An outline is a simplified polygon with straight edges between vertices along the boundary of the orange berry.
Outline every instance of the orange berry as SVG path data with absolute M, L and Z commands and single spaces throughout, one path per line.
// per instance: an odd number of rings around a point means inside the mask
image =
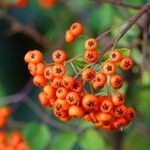
M 62 78 L 59 78 L 55 77 L 52 82 L 51 85 L 55 88 L 57 88 L 61 86 L 62 82 Z
M 48 97 L 49 98 L 53 98 L 57 95 L 55 95 L 56 89 L 55 91 L 54 87 L 49 84 L 45 86 L 44 86 L 43 90 Z
M 112 62 L 116 63 L 121 61 L 122 59 L 122 53 L 121 55 L 120 51 L 116 50 L 114 50 L 110 53 L 109 57 L 111 62 Z
M 133 108 L 129 107 L 128 107 L 126 111 L 126 116 L 124 116 L 128 119 L 127 120 L 131 121 L 135 119 L 136 115 L 135 110 Z
M 111 121 L 113 117 L 112 116 L 110 113 L 107 113 L 101 112 L 98 117 L 99 117 L 99 121 L 103 122 L 107 122 Z
M 5 126 L 7 122 L 7 119 L 2 117 L 0 117 L 0 128 L 6 127 Z
M 120 63 L 120 67 L 121 69 L 126 71 L 131 69 L 133 66 L 133 61 L 130 57 L 126 57 L 122 59 Z
M 41 105 L 46 106 L 51 106 L 50 101 L 46 94 L 44 92 L 40 92 L 39 95 L 39 100 L 41 104 Z
M 94 80 L 93 81 L 93 87 L 94 89 L 103 88 L 107 80 L 107 76 L 103 73 L 97 73 L 95 76 Z
M 24 59 L 24 61 L 27 63 L 31 62 L 30 61 L 31 56 L 32 52 L 33 51 L 29 51 L 25 54 Z
M 52 58 L 55 63 L 62 63 L 66 60 L 67 56 L 65 52 L 63 50 L 59 49 L 55 51 L 54 51 L 52 55 Z
M 28 65 L 28 69 L 30 73 L 32 76 L 36 75 L 36 65 L 33 63 L 29 63 Z
M 69 29 L 68 31 L 67 29 L 65 37 L 66 42 L 71 43 L 75 40 L 74 34 L 73 36 L 72 34 Z
M 111 75 L 115 74 L 116 70 L 116 65 L 112 62 L 108 62 L 104 64 L 103 67 L 103 73 L 107 75 Z
M 94 109 L 96 104 L 97 104 L 97 97 L 93 94 L 87 94 L 83 97 L 82 102 L 82 104 L 85 109 L 89 110 Z
M 52 68 L 52 72 L 55 77 L 63 77 L 66 71 L 66 69 L 64 65 L 60 64 L 55 64 Z
M 73 86 L 75 79 L 71 76 L 65 76 L 64 78 L 63 76 L 62 84 L 63 86 L 69 89 L 70 88 Z
M 56 4 L 57 0 L 39 0 L 39 4 L 42 8 L 47 9 L 51 8 L 52 7 Z
M 69 92 L 66 97 L 66 100 L 68 104 L 73 105 L 78 104 L 80 101 L 80 96 L 75 92 Z
M 53 74 L 52 73 L 52 66 L 46 66 L 44 70 L 44 77 L 48 80 L 53 80 L 54 78 Z
M 87 68 L 83 70 L 82 73 L 82 78 L 83 80 L 89 82 L 87 81 L 92 81 L 94 79 L 95 75 L 95 71 L 94 70 L 90 68 Z
M 111 112 L 112 108 L 113 110 L 113 105 L 111 101 L 107 99 L 105 100 L 103 100 L 100 106 L 100 110 L 105 113 L 107 113 Z
M 70 106 L 69 105 L 66 101 L 61 99 L 57 99 L 57 100 L 54 105 L 54 108 L 58 111 L 63 111 L 68 110 Z
M 43 63 L 38 63 L 36 66 L 36 75 L 43 75 L 44 73 L 45 68 L 45 64 Z
M 99 55 L 97 51 L 92 51 L 86 50 L 84 54 L 84 57 L 87 62 L 91 63 L 95 62 L 98 58 Z
M 17 144 L 16 149 L 19 150 L 29 150 L 29 149 L 28 145 L 24 142 L 19 142 L 21 143 Z
M 56 108 L 54 108 L 53 112 L 55 116 L 59 118 L 59 119 L 64 118 L 67 116 L 68 116 L 68 111 L 60 110 Z
M 72 117 L 80 118 L 84 116 L 84 111 L 83 107 L 74 105 L 70 107 L 69 110 L 69 115 Z
M 0 132 L 0 143 L 6 143 L 6 136 L 5 132 L 1 131 Z
M 114 105 L 120 105 L 124 104 L 125 99 L 123 94 L 119 93 L 117 93 L 112 96 L 112 101 Z
M 64 117 L 60 117 L 59 119 L 64 122 L 68 121 L 72 119 L 70 115 L 67 114 L 69 113 L 65 113 L 65 116 Z
M 33 52 L 32 50 L 32 53 L 30 57 L 30 62 L 37 64 L 41 62 L 42 62 L 43 58 L 43 54 L 39 51 L 38 50 L 34 50 Z
M 56 96 L 60 99 L 64 99 L 66 97 L 67 93 L 68 92 L 66 88 L 62 87 L 59 87 L 56 92 Z
M 45 86 L 46 84 L 46 80 L 44 76 L 40 75 L 35 75 L 33 79 L 34 86 L 35 85 L 41 87 Z
M 124 105 L 121 105 L 114 108 L 114 116 L 117 117 L 121 117 L 125 116 L 127 109 Z
M 113 75 L 110 80 L 110 81 L 112 88 L 117 89 L 121 88 L 123 85 L 123 78 L 119 75 Z
M 18 132 L 16 131 L 12 133 L 9 140 L 10 145 L 16 146 L 18 144 L 23 141 L 21 134 Z
M 97 46 L 97 42 L 96 39 L 92 38 L 89 38 L 89 39 L 85 41 L 85 48 L 88 50 L 95 50 Z
M 126 120 L 124 117 L 122 117 L 117 119 L 113 122 L 113 126 L 117 129 L 120 129 L 127 125 L 127 121 Z
M 15 7 L 19 8 L 23 8 L 26 7 L 29 1 L 30 0 L 16 0 L 15 3 Z
M 81 80 L 75 80 L 72 87 L 71 86 L 71 90 L 73 90 L 73 91 L 78 93 L 82 92 L 83 88 L 83 82 L 82 84 Z
M 70 30 L 71 34 L 75 36 L 80 36 L 78 35 L 82 34 L 83 30 L 83 27 L 81 23 L 76 22 L 72 24 L 70 28 Z
M 12 110 L 11 109 L 11 108 L 7 106 L 4 106 L 0 108 L 0 117 L 5 118 L 9 117 L 9 115 L 10 115 Z

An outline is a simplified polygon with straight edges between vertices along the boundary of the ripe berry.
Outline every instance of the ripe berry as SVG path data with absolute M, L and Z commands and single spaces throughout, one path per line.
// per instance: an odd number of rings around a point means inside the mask
M 83 80 L 89 82 L 87 81 L 92 81 L 94 79 L 95 75 L 95 74 L 94 70 L 90 68 L 87 68 L 83 70 L 82 73 L 82 78 Z
M 113 122 L 113 126 L 117 129 L 122 129 L 125 125 L 126 127 L 127 122 L 125 118 L 123 117 L 117 119 Z
M 69 29 L 68 31 L 67 29 L 65 37 L 66 42 L 71 43 L 75 40 L 74 34 L 73 36 L 72 34 Z
M 71 107 L 69 105 L 65 100 L 57 99 L 56 103 L 55 101 L 54 108 L 58 111 L 62 111 L 67 110 Z
M 74 105 L 70 107 L 69 110 L 69 115 L 72 117 L 80 118 L 84 116 L 84 111 L 83 107 Z
M 112 88 L 117 89 L 121 88 L 123 85 L 123 78 L 119 75 L 113 75 L 110 80 L 110 81 Z
M 17 132 L 13 132 L 10 137 L 9 142 L 9 144 L 15 146 L 19 143 L 23 141 L 22 137 L 20 133 L 16 131 Z
M 103 73 L 97 73 L 95 76 L 94 80 L 93 81 L 93 87 L 94 89 L 103 88 L 107 80 L 107 76 Z
M 83 97 L 82 102 L 82 104 L 85 109 L 90 110 L 94 109 L 96 104 L 97 104 L 97 97 L 93 94 L 87 94 Z
M 112 96 L 112 101 L 114 105 L 120 105 L 124 104 L 125 98 L 124 100 L 124 95 L 120 93 L 117 93 Z
M 121 70 L 122 69 L 126 71 L 129 70 L 133 67 L 133 61 L 130 57 L 126 57 L 122 59 L 120 63 Z
M 66 100 L 68 104 L 73 105 L 78 104 L 80 101 L 80 96 L 75 92 L 69 92 L 66 97 Z
M 107 100 L 102 101 L 102 103 L 100 105 L 100 110 L 105 113 L 107 113 L 111 111 L 113 109 L 113 105 L 111 101 L 106 99 Z
M 82 34 L 83 30 L 83 27 L 81 23 L 76 22 L 72 24 L 70 28 L 70 30 L 71 34 L 75 36 L 80 36 L 78 35 Z
M 72 90 L 78 93 L 82 92 L 83 88 L 83 82 L 82 84 L 81 80 L 75 80 L 72 87 L 71 86 L 71 90 Z
M 0 117 L 5 118 L 9 117 L 9 115 L 10 115 L 12 111 L 10 107 L 6 106 L 4 106 L 0 108 Z
M 115 106 L 114 112 L 114 116 L 117 117 L 121 117 L 125 116 L 127 108 L 123 105 L 121 105 L 116 107 Z
M 19 142 L 21 143 L 17 144 L 16 149 L 19 150 L 29 150 L 29 148 L 27 144 L 23 141 L 24 142 Z M 14 149 L 10 149 L 8 150 L 12 150 Z
M 130 107 L 128 107 L 126 111 L 126 116 L 127 120 L 131 121 L 135 119 L 136 114 L 134 109 Z
M 36 73 L 36 65 L 33 63 L 29 63 L 28 65 L 28 69 L 31 75 L 34 76 Z
M 44 76 L 40 75 L 36 75 L 35 77 L 34 75 L 33 81 L 34 85 L 41 87 L 45 86 L 46 84 L 46 80 Z
M 86 52 L 85 50 L 84 56 L 85 60 L 90 63 L 91 63 L 95 62 L 98 58 L 99 55 L 97 51 L 91 51 L 87 50 Z
M 63 76 L 62 84 L 63 86 L 69 89 L 70 88 L 73 86 L 75 79 L 71 76 L 65 76 L 64 78 Z
M 107 113 L 101 112 L 98 117 L 99 119 L 99 121 L 103 122 L 107 122 L 111 121 L 113 117 L 112 116 L 110 113 Z
M 66 88 L 62 87 L 59 87 L 56 92 L 56 96 L 60 99 L 64 99 L 66 97 L 67 93 L 68 92 Z
M 95 50 L 97 46 L 97 41 L 95 40 L 97 39 L 91 38 L 85 41 L 85 48 L 90 51 Z
M 5 143 L 6 141 L 6 136 L 5 132 L 1 131 L 0 132 L 0 143 Z
M 18 8 L 22 8 L 26 7 L 29 1 L 30 0 L 16 0 L 14 5 L 16 5 L 14 6 Z
M 66 71 L 66 69 L 64 65 L 60 64 L 55 64 L 52 68 L 52 72 L 53 76 L 58 77 L 63 77 Z
M 24 59 L 24 61 L 27 63 L 31 62 L 30 61 L 31 56 L 32 52 L 33 51 L 29 51 L 25 54 Z
M 109 57 L 111 62 L 112 62 L 116 63 L 121 61 L 122 59 L 122 55 L 118 50 L 114 50 L 110 53 Z
M 53 87 L 53 85 L 52 87 L 49 83 L 48 85 L 44 86 L 43 90 L 48 97 L 49 98 L 54 98 L 55 96 L 55 91 L 56 91 Z
M 40 6 L 45 9 L 48 9 L 52 7 L 56 4 L 57 0 L 40 0 L 39 3 Z
M 62 78 L 59 78 L 55 77 L 52 82 L 51 84 L 54 88 L 58 89 L 57 88 L 61 86 L 62 82 Z
M 111 75 L 115 74 L 116 70 L 116 65 L 112 62 L 106 62 L 108 63 L 104 64 L 103 69 L 103 73 L 107 75 Z
M 32 53 L 30 57 L 30 62 L 37 64 L 41 62 L 42 62 L 43 58 L 43 54 L 39 51 L 38 50 L 34 50 L 33 52 L 32 50 Z
M 52 58 L 55 63 L 62 63 L 66 60 L 67 56 L 65 52 L 63 50 L 59 49 L 55 51 L 54 51 L 52 55 Z
M 39 95 L 39 100 L 41 104 L 41 105 L 46 106 L 51 106 L 49 99 L 45 93 L 44 92 L 40 92 Z
M 52 73 L 52 66 L 46 66 L 44 70 L 44 77 L 48 80 L 53 80 L 54 78 L 53 74 Z
M 43 63 L 38 63 L 36 66 L 36 75 L 43 75 L 44 74 L 45 64 Z

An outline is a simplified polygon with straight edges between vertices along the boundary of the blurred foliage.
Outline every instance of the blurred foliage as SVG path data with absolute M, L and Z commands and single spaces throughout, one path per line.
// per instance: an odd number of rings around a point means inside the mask
M 85 51 L 84 45 L 85 37 L 80 37 L 74 44 L 68 44 L 64 43 L 64 36 L 65 32 L 73 21 L 81 21 L 85 26 L 85 32 L 88 37 L 97 37 L 100 33 L 109 29 L 125 21 L 126 20 L 125 13 L 129 16 L 135 15 L 137 11 L 130 8 L 119 8 L 118 6 L 107 3 L 98 3 L 97 1 L 87 0 L 60 0 L 53 8 L 44 10 L 38 4 L 37 0 L 30 0 L 29 4 L 26 8 L 20 9 L 13 8 L 3 9 L 0 8 L 0 12 L 5 12 L 14 17 L 20 22 L 26 25 L 30 25 L 36 28 L 40 34 L 49 39 L 51 44 L 50 49 L 47 49 L 38 44 L 29 37 L 21 33 L 10 35 L 6 32 L 8 30 L 9 24 L 3 20 L 0 20 L 0 97 L 1 97 L 16 93 L 22 89 L 30 77 L 23 59 L 26 52 L 31 49 L 40 49 L 45 53 L 46 61 L 51 62 L 51 54 L 55 49 L 60 48 L 65 49 L 70 58 L 80 54 Z M 109 133 L 105 132 L 99 133 L 91 124 L 79 121 L 71 121 L 68 125 L 78 128 L 84 129 L 81 135 L 74 130 L 70 131 L 57 129 L 57 127 L 48 126 L 41 123 L 32 110 L 23 102 L 20 105 L 20 102 L 16 108 L 16 104 L 12 105 L 15 110 L 11 117 L 16 121 L 24 121 L 25 125 L 22 129 L 22 133 L 30 146 L 32 150 L 101 150 L 111 150 L 112 144 L 108 142 L 107 137 Z M 136 108 L 137 112 L 137 118 L 134 124 L 132 124 L 125 130 L 122 146 L 123 150 L 150 150 L 150 144 L 149 142 L 150 138 L 149 130 L 146 132 L 140 128 L 139 123 L 146 127 L 150 127 L 150 108 L 149 110 L 150 102 L 149 98 L 150 96 L 150 69 L 145 67 L 143 71 L 141 68 L 142 58 L 141 45 L 131 49 L 131 55 L 136 63 L 131 73 L 122 74 L 124 73 L 120 70 L 116 70 L 121 74 L 125 76 L 126 81 L 124 87 L 119 90 L 126 94 L 126 103 Z M 118 48 L 126 47 L 130 47 L 134 41 L 138 41 L 141 40 L 141 35 L 142 29 L 136 25 L 118 42 Z M 35 104 L 39 106 L 37 92 L 40 89 L 33 88 L 30 94 L 30 96 Z M 142 5 L 149 1 L 147 0 L 123 0 L 126 2 L 137 5 Z M 113 38 L 123 29 L 124 25 L 112 31 L 109 36 Z M 86 63 L 82 60 L 76 60 L 75 64 L 79 69 L 84 67 Z M 147 51 L 148 56 L 146 61 L 150 64 L 150 42 Z M 67 73 L 74 74 L 73 70 L 68 66 Z M 51 113 L 49 113 L 54 120 L 63 125 L 67 125 L 55 119 Z M 129 55 L 129 50 L 126 51 L 122 49 L 123 55 Z M 114 138 L 115 134 L 111 133 L 109 137 L 110 139 Z M 104 58 L 105 60 L 108 56 L 107 54 Z M 0 98 L 1 102 L 4 99 Z

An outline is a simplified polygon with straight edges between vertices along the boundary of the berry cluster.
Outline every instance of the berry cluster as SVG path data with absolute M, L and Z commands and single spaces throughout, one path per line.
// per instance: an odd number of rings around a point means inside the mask
M 20 132 L 16 131 L 12 132 L 9 136 L 8 138 L 6 134 L 6 133 L 2 131 L 0 131 L 0 150 L 29 150 L 29 148 L 27 144 L 24 140 Z
M 2 128 L 6 125 L 9 115 L 10 117 L 11 111 L 10 107 L 6 106 L 2 107 L 0 107 L 0 128 Z
M 98 96 L 95 91 L 88 92 L 85 87 L 83 83 L 90 83 L 92 89 L 97 90 L 101 89 L 109 82 L 111 86 L 114 90 L 121 88 L 123 85 L 123 78 L 119 75 L 116 74 L 116 68 L 117 64 L 120 64 L 120 68 L 124 70 L 128 70 L 132 68 L 133 62 L 130 57 L 123 57 L 119 50 L 114 50 L 109 54 L 109 58 L 103 64 L 99 63 L 98 68 L 94 68 L 93 64 L 96 65 L 98 60 L 100 56 L 98 51 L 96 50 L 97 46 L 97 40 L 93 38 L 90 38 L 85 41 L 85 45 L 86 51 L 83 56 L 88 63 L 88 65 L 81 69 L 76 76 L 66 75 L 66 71 L 67 69 L 65 65 L 68 63 L 72 64 L 73 59 L 67 61 L 67 54 L 63 50 L 59 49 L 53 52 L 52 57 L 54 63 L 48 65 L 44 63 L 42 54 L 39 50 L 34 50 L 27 52 L 24 59 L 28 64 L 28 68 L 30 73 L 33 77 L 33 83 L 37 86 L 42 87 L 42 91 L 39 96 L 40 103 L 44 106 L 49 107 L 53 107 L 54 115 L 58 117 L 61 121 L 68 121 L 73 118 L 82 118 L 88 121 L 94 123 L 98 127 L 111 131 L 121 129 L 127 125 L 131 121 L 135 118 L 135 113 L 134 109 L 130 107 L 126 107 L 124 104 L 125 100 L 124 95 L 118 92 L 112 95 L 108 95 Z M 70 43 L 74 41 L 79 35 L 83 33 L 83 26 L 78 22 L 72 24 L 70 28 L 66 33 L 66 41 Z M 80 71 L 82 79 L 80 78 Z M 108 79 L 109 76 L 110 82 Z

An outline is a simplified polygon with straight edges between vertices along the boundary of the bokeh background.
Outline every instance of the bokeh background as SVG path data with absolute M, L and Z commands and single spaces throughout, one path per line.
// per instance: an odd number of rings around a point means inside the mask
M 139 20 L 135 26 L 130 29 L 117 45 L 118 48 L 122 48 L 126 47 L 131 49 L 131 55 L 135 61 L 135 65 L 131 72 L 122 74 L 128 82 L 122 90 L 126 97 L 126 103 L 136 109 L 137 115 L 136 120 L 122 131 L 110 133 L 94 127 L 93 125 L 82 120 L 74 120 L 64 123 L 55 118 L 51 109 L 46 109 L 41 106 L 38 99 L 39 88 L 33 86 L 31 77 L 27 70 L 27 66 L 24 62 L 24 54 L 31 49 L 40 49 L 44 54 L 46 62 L 52 62 L 51 58 L 51 54 L 55 49 L 60 48 L 64 49 L 68 54 L 70 58 L 79 54 L 85 51 L 84 44 L 85 38 L 79 38 L 74 44 L 66 44 L 64 37 L 66 31 L 74 21 L 79 21 L 85 26 L 85 34 L 90 37 L 96 37 L 101 33 L 125 21 L 137 13 L 138 9 L 122 7 L 114 3 L 109 3 L 108 1 L 94 0 L 58 0 L 54 5 L 47 9 L 40 6 L 38 0 L 30 0 L 27 6 L 23 8 L 14 7 L 13 5 L 9 6 L 0 5 L 0 88 L 0 105 L 10 105 L 13 111 L 6 127 L 0 130 L 12 131 L 13 130 L 20 130 L 31 148 L 31 150 L 142 150 L 150 150 L 150 66 L 150 44 L 149 33 L 146 45 L 143 38 L 145 20 L 148 19 L 146 15 Z M 103 37 L 100 44 L 105 47 L 107 42 L 118 35 L 124 26 L 121 26 Z M 140 6 L 141 6 L 148 2 L 148 0 L 125 0 L 122 2 Z M 1 5 L 3 0 L 0 0 Z M 150 17 L 148 21 L 150 22 Z

